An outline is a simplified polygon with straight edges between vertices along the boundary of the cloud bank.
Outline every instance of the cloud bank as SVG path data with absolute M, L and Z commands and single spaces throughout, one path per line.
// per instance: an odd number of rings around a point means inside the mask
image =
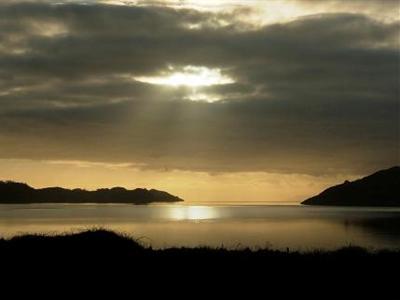
M 376 11 L 377 2 L 353 3 L 357 10 L 350 13 L 339 12 L 305 15 L 286 22 L 272 23 L 255 26 L 244 21 L 243 16 L 249 12 L 243 7 L 227 10 L 205 10 L 192 7 L 177 8 L 166 5 L 113 5 L 91 1 L 85 5 L 75 1 L 59 4 L 11 1 L 0 4 L 0 159 L 62 160 L 91 161 L 104 163 L 127 164 L 150 170 L 177 170 L 215 173 L 224 172 L 261 172 L 315 174 L 362 173 L 399 163 L 400 111 L 400 91 L 399 20 L 371 17 L 368 7 Z M 216 70 L 231 79 L 230 83 L 194 87 L 159 85 L 139 81 L 134 78 L 166 75 L 172 69 L 183 70 L 189 66 Z

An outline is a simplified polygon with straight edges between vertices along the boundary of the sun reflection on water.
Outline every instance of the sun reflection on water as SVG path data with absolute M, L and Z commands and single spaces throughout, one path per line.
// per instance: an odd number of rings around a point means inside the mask
M 170 210 L 169 215 L 171 219 L 176 220 L 201 220 L 214 219 L 218 217 L 217 211 L 212 207 L 206 206 L 190 206 L 188 207 L 182 206 L 180 207 L 176 207 L 170 208 Z

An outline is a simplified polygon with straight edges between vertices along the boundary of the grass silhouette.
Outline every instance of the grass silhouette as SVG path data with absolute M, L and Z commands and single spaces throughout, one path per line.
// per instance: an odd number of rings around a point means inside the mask
M 35 289 L 46 286 L 45 291 L 50 292 L 49 282 L 61 291 L 74 290 L 79 286 L 93 293 L 101 293 L 102 288 L 108 288 L 115 299 L 117 293 L 125 288 L 130 292 L 136 293 L 137 288 L 140 292 L 140 287 L 147 286 L 147 292 L 157 291 L 160 286 L 164 286 L 164 291 L 176 287 L 180 289 L 190 286 L 197 294 L 203 289 L 207 291 L 216 289 L 235 294 L 235 289 L 240 288 L 248 293 L 253 291 L 266 292 L 264 285 L 269 291 L 273 287 L 281 293 L 297 294 L 303 288 L 317 291 L 314 287 L 323 286 L 328 290 L 334 288 L 357 291 L 363 290 L 367 287 L 373 287 L 381 291 L 388 291 L 388 287 L 397 287 L 397 274 L 400 266 L 400 250 L 391 250 L 369 251 L 363 248 L 351 246 L 332 251 L 314 250 L 305 252 L 267 249 L 233 249 L 204 247 L 155 249 L 142 245 L 139 241 L 124 235 L 101 229 L 96 229 L 77 233 L 56 235 L 34 234 L 16 236 L 10 239 L 0 239 L 1 274 L 8 280 L 19 285 L 30 284 Z
M 271 264 L 280 263 L 287 261 L 298 263 L 305 262 L 315 262 L 334 263 L 347 261 L 358 262 L 370 262 L 398 261 L 400 257 L 400 250 L 384 250 L 374 251 L 351 245 L 335 250 L 319 250 L 301 251 L 288 249 L 284 250 L 275 250 L 270 248 L 260 249 L 241 248 L 235 249 L 203 247 L 187 248 L 188 247 L 158 249 L 154 249 L 150 246 L 145 246 L 139 241 L 129 236 L 99 228 L 76 233 L 68 233 L 56 235 L 36 234 L 29 234 L 17 236 L 8 239 L 0 238 L 0 254 L 12 258 L 17 256 L 21 259 L 32 257 L 44 259 L 56 258 L 80 260 L 79 259 L 91 260 L 100 258 L 105 261 L 122 260 L 128 261 L 135 258 L 170 261 L 168 260 L 182 261 L 191 260 L 195 261 L 214 260 L 220 263 L 235 261 L 258 262 L 267 262 Z

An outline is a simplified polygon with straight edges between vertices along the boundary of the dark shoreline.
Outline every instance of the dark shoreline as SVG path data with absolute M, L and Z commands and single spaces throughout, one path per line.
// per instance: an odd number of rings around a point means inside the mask
M 177 293 L 183 292 L 185 288 L 191 288 L 191 294 L 221 292 L 225 294 L 234 294 L 239 290 L 246 293 L 245 299 L 253 299 L 260 294 L 272 295 L 273 291 L 286 294 L 299 296 L 299 292 L 309 296 L 312 292 L 319 296 L 318 288 L 335 289 L 342 295 L 352 291 L 358 294 L 371 287 L 378 291 L 390 291 L 389 287 L 397 287 L 397 274 L 400 267 L 400 249 L 392 250 L 369 251 L 359 247 L 347 247 L 332 251 L 322 251 L 318 250 L 303 252 L 289 250 L 285 251 L 267 249 L 253 250 L 247 249 L 233 250 L 203 247 L 191 248 L 171 248 L 160 250 L 144 247 L 134 239 L 105 230 L 92 230 L 74 234 L 68 234 L 52 236 L 42 235 L 29 235 L 17 236 L 10 239 L 0 239 L 0 256 L 2 275 L 8 281 L 22 288 L 25 283 L 37 288 L 53 285 L 61 291 L 74 290 L 74 297 L 80 293 L 76 289 L 84 289 L 93 294 L 101 294 L 104 289 L 112 293 L 109 299 L 114 299 L 118 292 L 136 293 L 137 288 L 141 292 L 143 287 L 147 287 L 146 291 Z M 44 293 L 52 290 L 46 287 Z
M 206 256 L 246 257 L 253 259 L 259 259 L 272 258 L 276 259 L 283 258 L 299 259 L 303 258 L 312 259 L 325 259 L 329 260 L 339 258 L 360 258 L 364 259 L 377 258 L 388 256 L 396 258 L 400 258 L 400 248 L 396 249 L 369 249 L 353 245 L 346 246 L 333 250 L 320 249 L 306 250 L 286 249 L 260 248 L 254 249 L 243 247 L 245 248 L 232 249 L 221 247 L 209 247 L 205 246 L 193 247 L 175 247 L 160 249 L 154 249 L 150 246 L 146 246 L 141 243 L 139 239 L 135 239 L 127 235 L 104 229 L 96 228 L 80 232 L 74 233 L 66 233 L 53 235 L 43 234 L 27 234 L 19 235 L 9 238 L 0 238 L 0 254 L 6 254 L 12 256 L 20 251 L 24 251 L 26 256 L 33 254 L 44 257 L 45 255 L 52 256 L 53 254 L 71 256 L 84 256 L 88 254 L 95 256 L 105 256 L 105 258 L 111 258 L 110 254 L 117 253 L 120 255 L 126 255 L 127 258 L 139 255 L 161 256 L 167 256 L 172 253 L 185 256 L 189 255 L 197 256 L 200 254 Z

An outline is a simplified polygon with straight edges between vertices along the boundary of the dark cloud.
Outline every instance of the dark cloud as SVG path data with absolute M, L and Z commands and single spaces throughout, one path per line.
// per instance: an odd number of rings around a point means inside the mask
M 310 173 L 345 172 L 360 172 L 399 163 L 399 78 L 399 22 L 384 23 L 359 14 L 324 14 L 301 18 L 291 22 L 255 28 L 245 26 L 237 20 L 241 10 L 230 13 L 214 13 L 185 9 L 178 10 L 162 7 L 127 7 L 107 5 L 57 5 L 25 3 L 0 5 L 0 156 L 9 158 L 68 159 L 146 164 L 148 168 L 171 168 L 214 172 L 225 171 L 264 171 Z M 234 79 L 236 83 L 196 88 L 196 92 L 218 96 L 222 101 L 211 103 L 184 100 L 194 91 L 189 87 L 166 87 L 135 81 L 133 77 L 158 75 L 168 71 L 168 66 L 183 67 L 187 65 L 202 66 L 221 69 L 223 73 Z

